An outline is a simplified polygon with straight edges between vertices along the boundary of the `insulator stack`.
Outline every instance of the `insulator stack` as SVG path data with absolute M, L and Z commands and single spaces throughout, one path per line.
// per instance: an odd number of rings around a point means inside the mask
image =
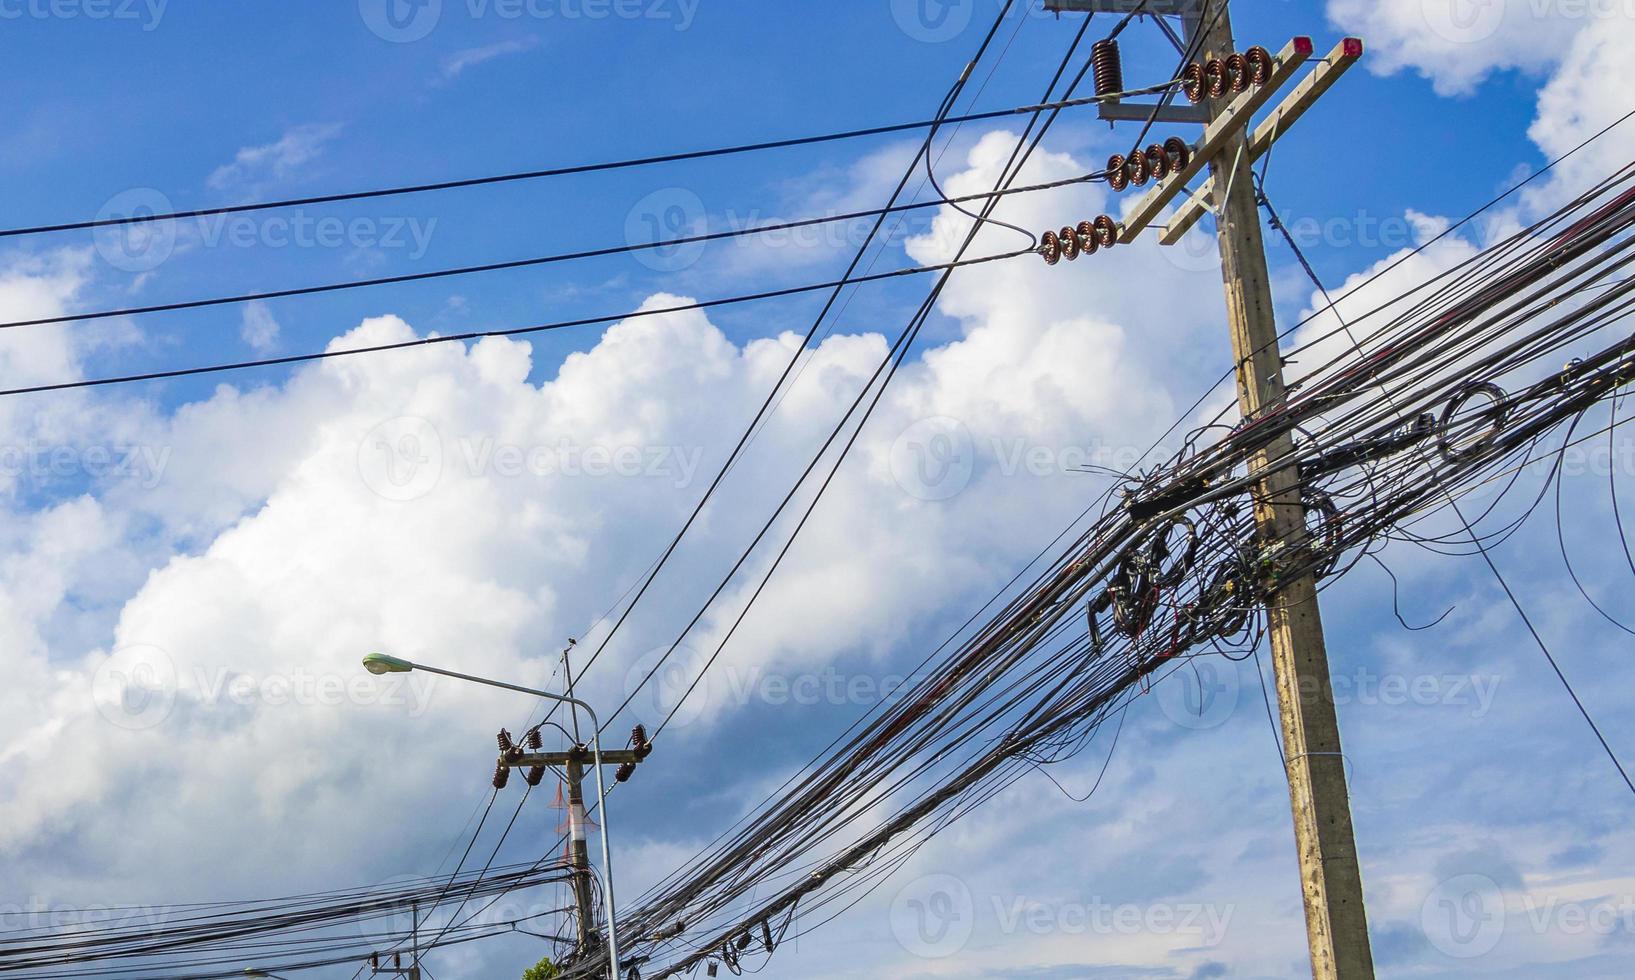
M 619 783 L 627 782 L 633 776 L 636 769 L 636 763 L 627 762 L 620 765 L 615 773 L 615 781 Z
M 543 742 L 540 729 L 537 725 L 526 734 L 526 743 L 529 748 L 537 752 L 543 748 Z
M 1101 250 L 1113 247 L 1117 243 L 1119 232 L 1117 222 L 1109 215 L 1103 214 L 1094 219 L 1082 221 L 1075 226 L 1065 226 L 1059 231 L 1047 231 L 1041 237 L 1041 244 L 1037 251 L 1048 265 L 1055 266 L 1064 256 L 1070 260 L 1080 255 L 1092 255 Z
M 1188 64 L 1181 73 L 1182 92 L 1193 105 L 1201 103 L 1207 98 L 1221 98 L 1230 93 L 1241 93 L 1269 82 L 1274 64 L 1273 55 L 1263 46 L 1256 46 L 1243 53 L 1233 53 L 1224 58 Z
M 542 782 L 547 768 L 541 765 L 529 768 L 524 775 L 525 780 L 530 787 L 537 787 Z
M 1180 137 L 1171 137 L 1162 144 L 1155 143 L 1127 158 L 1122 155 L 1114 155 L 1109 159 L 1106 176 L 1110 188 L 1115 192 L 1121 192 L 1132 186 L 1143 186 L 1152 180 L 1161 181 L 1172 175 L 1185 169 L 1191 162 L 1192 146 Z
M 503 790 L 506 786 L 508 782 L 510 774 L 510 768 L 502 762 L 497 764 L 493 777 L 492 782 L 493 787 L 497 790 Z
M 1093 68 L 1096 94 L 1101 97 L 1113 96 L 1125 91 L 1120 49 L 1117 40 L 1108 38 L 1097 42 L 1093 45 L 1091 57 Z
M 499 749 L 502 754 L 507 754 L 514 751 L 515 747 L 512 737 L 508 730 L 502 728 L 497 734 L 496 739 Z

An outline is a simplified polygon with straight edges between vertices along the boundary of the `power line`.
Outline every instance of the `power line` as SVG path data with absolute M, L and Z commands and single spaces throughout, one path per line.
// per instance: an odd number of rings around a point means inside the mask
M 1631 793 L 1635 795 L 1635 784 L 1539 632 L 1494 560 L 1487 545 L 1478 535 L 1451 492 L 1443 487 L 1452 511 L 1491 572 L 1602 748 Z M 1298 243 L 1280 219 L 1262 185 L 1257 188 L 1259 197 L 1269 216 L 1271 225 L 1281 233 L 1307 276 L 1323 296 L 1327 308 L 1342 325 L 1354 351 L 1362 357 L 1363 351 L 1349 324 L 1340 313 L 1331 294 L 1308 260 Z M 1382 390 L 1400 416 L 1400 408 L 1381 383 Z
M 642 309 L 521 327 L 418 338 L 414 340 L 285 356 L 220 363 L 191 367 L 43 384 L 0 390 L 0 396 L 7 396 L 89 388 L 295 364 L 367 354 L 498 337 L 509 337 L 674 313 L 708 309 L 803 294 L 851 284 L 881 281 L 941 271 L 957 266 L 976 265 L 1031 254 L 1030 248 L 947 264 L 912 267 L 850 279 L 834 280 L 651 309 Z
M 867 237 L 853 256 L 842 279 L 837 282 L 806 334 L 800 347 L 796 349 L 749 424 L 745 428 L 729 456 L 681 527 L 642 582 L 634 597 L 600 641 L 581 671 L 581 676 L 595 664 L 646 593 L 697 519 L 753 436 L 758 425 L 773 407 L 779 393 L 807 347 L 830 314 L 848 281 L 864 281 L 873 273 L 854 279 L 854 275 L 884 223 L 884 210 L 876 219 Z M 935 118 L 944 119 L 952 110 L 971 75 L 972 67 L 981 62 L 1015 0 L 1006 1 L 973 56 L 939 105 Z M 893 191 L 888 206 L 896 201 L 906 188 L 921 159 L 928 157 L 937 132 L 933 126 Z M 655 672 L 673 651 L 673 646 L 655 667 Z M 1030 248 L 1016 254 L 1032 252 Z
M 408 283 L 534 267 L 766 234 L 930 208 L 982 198 L 981 193 L 952 199 L 939 199 L 788 221 L 656 241 L 563 252 L 534 257 L 372 278 L 148 305 L 55 315 L 0 323 L 0 329 L 35 326 L 178 311 Z M 1101 179 L 1105 176 L 1100 172 L 1012 189 L 1009 193 L 1026 193 L 1059 188 Z
M 454 180 L 206 208 L 80 220 L 0 229 L 0 238 L 4 238 L 254 212 L 293 207 L 346 202 L 611 171 L 818 144 L 932 128 L 942 122 L 976 122 L 1095 104 L 1110 97 L 1097 95 L 1050 104 L 1013 107 L 968 114 L 964 116 L 876 126 L 824 134 L 747 143 L 695 151 L 684 151 L 602 162 L 541 169 Z M 1111 98 L 1155 94 L 1174 87 L 1178 82 L 1174 80 L 1116 95 Z

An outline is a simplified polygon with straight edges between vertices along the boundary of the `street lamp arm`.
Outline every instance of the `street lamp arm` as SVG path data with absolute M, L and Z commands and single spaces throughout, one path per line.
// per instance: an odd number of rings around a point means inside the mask
M 412 669 L 535 696 L 562 703 L 573 705 L 585 711 L 590 718 L 595 731 L 601 727 L 595 711 L 584 701 L 573 697 L 530 688 L 505 682 L 476 676 L 417 663 L 407 662 Z

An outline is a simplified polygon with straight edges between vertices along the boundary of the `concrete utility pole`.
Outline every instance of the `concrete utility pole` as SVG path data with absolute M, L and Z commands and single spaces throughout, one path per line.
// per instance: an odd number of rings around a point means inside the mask
M 1374 971 L 1343 756 L 1314 573 L 1280 579 L 1267 599 L 1268 627 L 1303 888 L 1313 972 L 1316 980 L 1372 980 Z M 1221 260 L 1241 416 L 1247 420 L 1281 409 L 1287 398 L 1246 130 L 1240 129 L 1211 163 Z M 1298 468 L 1288 466 L 1268 473 L 1255 494 L 1256 518 L 1263 544 L 1281 555 L 1306 546 L 1309 539 Z M 1203 58 L 1225 58 L 1235 50 L 1227 0 L 1218 0 L 1224 9 L 1206 16 Z M 1293 432 L 1282 434 L 1250 462 L 1251 475 L 1264 469 L 1267 461 L 1293 454 Z
M 587 833 L 588 819 L 583 788 L 586 767 L 596 764 L 592 752 L 582 743 L 561 752 L 528 752 L 520 748 L 501 754 L 500 765 L 510 768 L 534 769 L 540 767 L 560 769 L 565 773 L 569 820 L 569 862 L 573 872 L 571 882 L 578 914 L 577 939 L 579 949 L 586 953 L 600 945 L 600 934 L 595 930 Z M 620 779 L 628 778 L 629 772 L 650 754 L 651 745 L 644 745 L 631 749 L 601 752 L 602 765 L 620 765 Z
M 1280 577 L 1265 600 L 1314 978 L 1318 980 L 1372 980 L 1374 973 L 1343 758 L 1314 574 Z M 1282 408 L 1286 392 L 1252 171 L 1253 163 L 1363 54 L 1361 41 L 1348 37 L 1251 137 L 1250 118 L 1311 54 L 1310 39 L 1298 37 L 1277 59 L 1270 84 L 1260 92 L 1208 100 L 1208 122 L 1195 162 L 1126 212 L 1119 240 L 1133 241 L 1207 161 L 1210 183 L 1183 205 L 1162 240 L 1173 245 L 1209 206 L 1215 212 L 1241 416 L 1247 421 Z M 1250 461 L 1251 476 L 1264 473 L 1253 496 L 1261 552 L 1275 561 L 1307 547 L 1310 538 L 1297 467 L 1268 470 L 1268 462 L 1293 452 L 1293 434 L 1286 432 Z M 1228 0 L 1151 0 L 1143 13 L 1182 16 L 1189 48 L 1198 50 L 1194 60 L 1224 59 L 1235 51 Z M 1133 0 L 1049 0 L 1049 9 L 1127 12 L 1136 8 Z

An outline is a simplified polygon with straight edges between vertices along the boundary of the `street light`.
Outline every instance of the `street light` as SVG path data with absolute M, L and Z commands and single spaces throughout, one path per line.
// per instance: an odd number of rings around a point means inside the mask
M 603 884 L 607 907 L 606 912 L 611 978 L 618 980 L 618 949 L 616 935 L 616 911 L 611 870 L 608 823 L 599 735 L 600 723 L 595 713 L 587 703 L 575 698 L 416 663 L 400 658 L 372 651 L 363 658 L 363 666 L 372 674 L 405 673 L 417 670 L 526 694 L 572 705 L 584 710 L 591 720 L 593 760 L 595 769 L 598 804 L 602 817 Z

